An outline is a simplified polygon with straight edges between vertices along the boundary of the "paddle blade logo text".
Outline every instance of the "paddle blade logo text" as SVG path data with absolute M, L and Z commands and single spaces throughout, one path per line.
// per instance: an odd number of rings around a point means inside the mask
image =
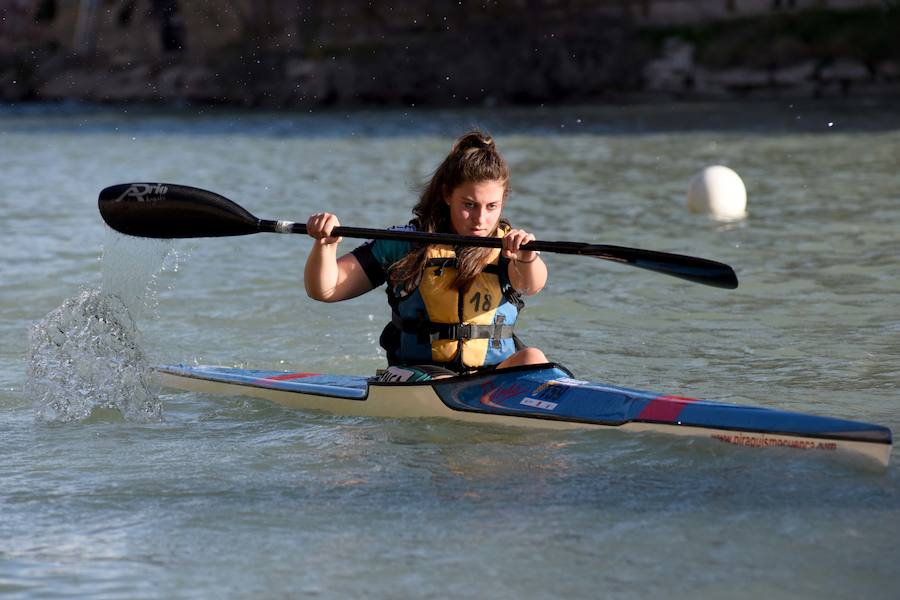
M 168 190 L 167 186 L 163 184 L 137 183 L 130 185 L 121 195 L 113 201 L 118 202 L 128 199 L 132 199 L 139 202 L 163 198 Z

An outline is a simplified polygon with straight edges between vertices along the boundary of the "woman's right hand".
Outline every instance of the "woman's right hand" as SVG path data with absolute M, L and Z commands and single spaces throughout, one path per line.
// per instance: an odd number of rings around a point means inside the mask
M 331 233 L 334 228 L 341 226 L 338 218 L 333 214 L 325 212 L 317 213 L 310 216 L 307 222 L 307 234 L 317 240 L 317 244 L 324 245 L 330 245 L 339 243 L 342 239 L 341 237 L 332 237 Z

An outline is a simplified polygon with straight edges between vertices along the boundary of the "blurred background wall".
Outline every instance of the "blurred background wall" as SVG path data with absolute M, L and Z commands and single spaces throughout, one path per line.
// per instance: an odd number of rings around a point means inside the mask
M 900 9 L 897 2 L 864 0 L 559 0 L 388 2 L 301 2 L 281 0 L 0 0 L 0 101 L 82 100 L 99 102 L 212 103 L 255 106 L 524 104 L 578 102 L 631 97 L 813 96 L 860 94 L 896 94 L 900 86 Z

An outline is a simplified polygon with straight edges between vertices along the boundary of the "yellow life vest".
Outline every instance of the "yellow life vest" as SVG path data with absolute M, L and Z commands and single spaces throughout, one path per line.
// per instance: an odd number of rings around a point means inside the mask
M 506 273 L 501 273 L 508 263 L 500 260 L 501 249 L 492 249 L 489 262 L 465 292 L 453 287 L 457 276 L 456 253 L 451 246 L 438 245 L 429 247 L 420 284 L 414 292 L 402 298 L 394 298 L 394 324 L 402 331 L 397 357 L 408 365 L 424 362 L 459 369 L 465 369 L 497 364 L 517 351 L 512 329 L 523 303 L 509 283 Z M 506 232 L 500 231 L 498 238 Z

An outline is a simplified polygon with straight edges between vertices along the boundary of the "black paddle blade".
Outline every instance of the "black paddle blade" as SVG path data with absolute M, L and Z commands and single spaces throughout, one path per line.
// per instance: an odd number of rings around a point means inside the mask
M 127 183 L 107 187 L 100 192 L 98 202 L 99 210 L 105 222 L 115 230 L 128 235 L 152 238 L 184 238 L 233 236 L 260 232 L 260 220 L 242 207 L 221 195 L 193 187 L 162 183 Z
M 662 252 L 614 246 L 595 245 L 593 251 L 584 253 L 606 260 L 625 263 L 639 268 L 661 273 L 696 283 L 727 289 L 734 289 L 738 287 L 738 279 L 732 267 L 726 264 L 706 259 Z

